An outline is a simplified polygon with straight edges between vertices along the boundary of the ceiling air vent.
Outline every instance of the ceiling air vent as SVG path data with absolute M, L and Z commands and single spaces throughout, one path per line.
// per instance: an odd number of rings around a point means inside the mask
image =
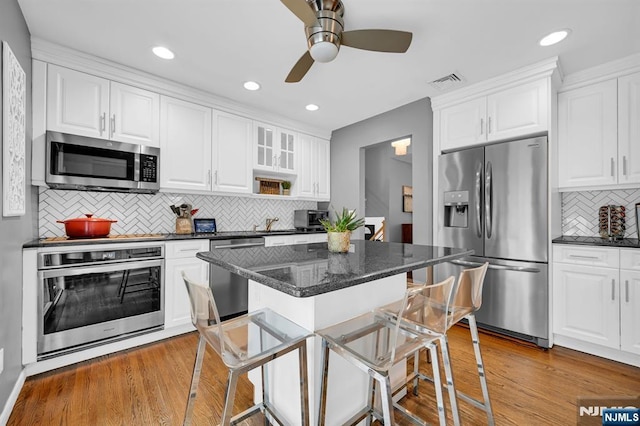
M 460 76 L 455 73 L 450 74 L 445 76 L 437 79 L 429 83 L 433 87 L 439 91 L 444 91 L 452 89 L 460 85 L 464 82 L 464 78 Z

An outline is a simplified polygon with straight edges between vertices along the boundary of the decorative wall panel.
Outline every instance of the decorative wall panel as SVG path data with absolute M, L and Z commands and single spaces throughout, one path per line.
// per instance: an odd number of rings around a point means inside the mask
M 626 228 L 625 237 L 630 238 L 638 238 L 635 216 L 635 204 L 640 202 L 640 189 L 632 189 L 630 190 L 600 191 L 566 192 L 562 193 L 562 227 L 563 235 L 574 236 L 599 236 L 598 215 L 598 211 L 600 206 L 612 204 L 615 205 L 621 205 L 626 207 Z
M 82 217 L 86 213 L 92 213 L 97 217 L 113 219 L 119 221 L 111 225 L 112 234 L 151 233 L 175 233 L 175 215 L 168 205 L 187 203 L 199 209 L 194 218 L 216 218 L 218 232 L 252 230 L 254 224 L 264 230 L 266 218 L 278 217 L 279 221 L 274 223 L 273 229 L 293 229 L 293 212 L 297 209 L 317 209 L 317 203 L 312 201 L 224 196 L 212 196 L 183 194 L 161 193 L 151 195 L 105 192 L 52 190 L 41 187 L 39 203 L 39 237 L 64 236 L 64 225 L 55 222 L 69 218 Z

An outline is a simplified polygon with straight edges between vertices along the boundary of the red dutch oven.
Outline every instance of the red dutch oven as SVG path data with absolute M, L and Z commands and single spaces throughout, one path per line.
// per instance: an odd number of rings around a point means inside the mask
M 63 220 L 59 220 L 56 222 L 65 224 L 65 231 L 67 236 L 71 238 L 94 238 L 107 236 L 110 232 L 111 223 L 117 222 L 117 220 L 106 219 L 102 218 L 94 218 L 92 214 L 85 214 L 86 217 Z

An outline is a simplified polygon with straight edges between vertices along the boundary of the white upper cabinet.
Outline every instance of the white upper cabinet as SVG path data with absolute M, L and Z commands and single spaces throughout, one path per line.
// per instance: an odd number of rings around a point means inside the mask
M 616 184 L 618 180 L 617 163 L 618 154 L 617 135 L 617 81 L 613 79 L 558 94 L 558 140 L 559 188 L 585 187 Z
M 110 137 L 115 140 L 143 145 L 159 147 L 160 108 L 159 95 L 149 91 L 114 82 L 110 82 Z
M 443 152 L 494 141 L 543 132 L 548 129 L 548 79 L 543 79 L 516 86 L 485 96 L 443 108 L 439 111 L 440 139 L 440 148 Z
M 214 169 L 213 190 L 221 192 L 251 193 L 253 188 L 252 159 L 252 140 L 253 125 L 252 121 L 246 118 L 214 110 L 213 119 L 213 161 Z
M 161 166 L 161 190 L 182 190 L 202 192 L 202 191 L 211 192 L 212 112 L 210 108 L 161 95 L 161 126 L 160 130 Z
M 618 164 L 620 164 L 618 171 L 618 183 L 623 184 L 640 183 L 640 72 L 618 78 Z
M 88 74 L 49 64 L 47 76 L 47 129 L 56 131 L 151 146 L 159 146 L 159 122 L 160 116 L 159 95 L 149 91 L 114 82 Z
M 297 135 L 293 132 L 268 124 L 255 122 L 254 127 L 254 169 L 280 173 L 295 174 L 296 170 L 297 152 Z
M 313 199 L 321 201 L 330 199 L 330 145 L 329 141 L 301 134 L 299 137 L 299 152 L 300 164 L 298 170 L 298 176 L 296 184 L 295 194 L 300 197 Z
M 48 68 L 47 89 L 47 128 L 51 130 L 93 137 L 108 138 L 107 123 L 109 112 L 109 81 L 102 78 L 49 64 Z

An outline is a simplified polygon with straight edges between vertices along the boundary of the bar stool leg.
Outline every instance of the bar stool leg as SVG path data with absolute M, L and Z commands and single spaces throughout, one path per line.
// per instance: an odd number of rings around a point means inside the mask
M 418 397 L 419 376 L 419 366 L 420 352 L 419 350 L 415 352 L 413 364 L 414 364 L 414 373 L 415 377 L 413 381 L 413 394 Z
M 191 422 L 196 394 L 199 382 L 204 356 L 206 349 L 206 340 L 201 336 L 200 336 L 194 364 L 191 385 L 183 422 L 183 426 L 189 426 Z
M 299 372 L 300 386 L 301 408 L 301 424 L 307 426 L 309 425 L 309 403 L 308 394 L 307 371 L 307 353 L 306 340 L 301 343 L 298 349 L 299 355 Z
M 476 360 L 484 402 L 484 408 L 487 415 L 489 425 L 492 426 L 495 424 L 491 405 L 489 395 L 482 357 L 479 344 L 479 336 L 475 316 L 476 315 L 470 314 L 468 318 Z
M 460 422 L 457 400 L 457 396 L 455 388 L 449 353 L 448 339 L 445 333 L 440 339 L 446 381 L 447 383 L 446 387 L 448 391 L 451 407 L 454 425 L 459 426 Z
M 233 415 L 233 405 L 235 397 L 236 385 L 238 376 L 236 371 L 230 370 L 229 371 L 227 383 L 227 388 L 225 398 L 225 403 L 224 407 L 221 421 L 221 425 L 226 426 L 230 425 L 231 419 Z
M 437 354 L 437 347 L 434 342 L 429 345 L 429 352 L 431 355 L 433 375 L 433 380 L 436 396 L 439 421 L 441 425 L 446 425 L 446 414 L 443 399 L 442 386 L 440 378 L 438 355 Z
M 325 426 L 326 408 L 327 384 L 328 375 L 329 359 L 329 346 L 326 340 L 322 339 L 321 362 L 322 369 L 321 372 L 321 384 L 320 399 L 318 419 L 318 426 Z
M 390 384 L 390 380 L 388 376 L 382 376 L 376 373 L 376 379 L 380 385 L 381 397 L 381 402 L 383 411 L 384 425 L 395 425 L 393 406 L 392 396 L 392 392 Z
M 374 409 L 375 399 L 375 380 L 370 374 L 368 378 L 368 383 L 369 401 L 367 407 L 369 411 L 365 421 L 365 426 L 371 426 L 373 419 L 373 415 L 372 413 Z

